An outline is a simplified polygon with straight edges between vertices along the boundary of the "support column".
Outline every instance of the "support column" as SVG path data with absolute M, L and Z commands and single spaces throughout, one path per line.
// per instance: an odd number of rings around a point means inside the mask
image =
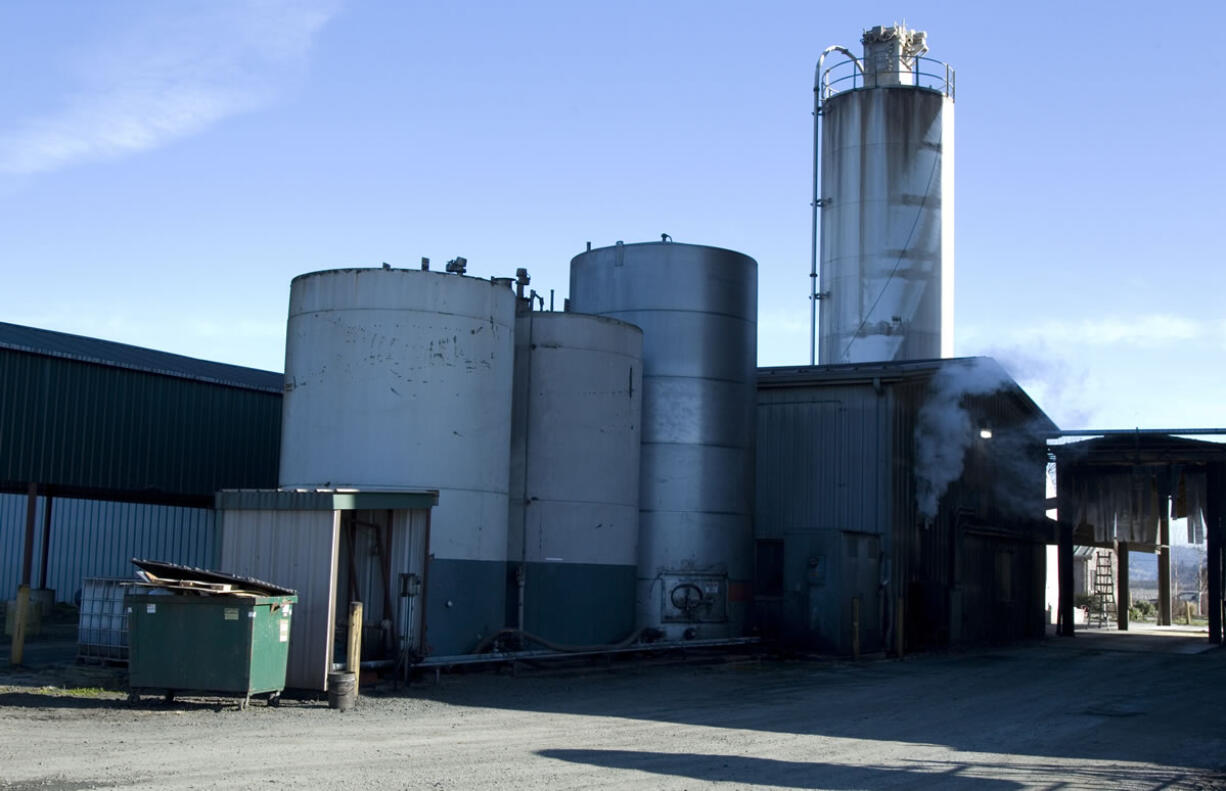
M 1207 466 L 1207 493 L 1205 513 L 1208 559 L 1208 622 L 1210 643 L 1221 645 L 1223 641 L 1222 607 L 1223 591 L 1223 545 L 1226 538 L 1226 516 L 1223 512 L 1226 505 L 1226 463 L 1212 463 Z
M 1117 557 L 1117 588 L 1118 592 L 1117 603 L 1117 626 L 1120 631 L 1127 631 L 1129 626 L 1130 587 L 1129 572 L 1129 544 L 1125 542 L 1118 542 L 1116 547 Z
M 1069 523 L 1060 520 L 1058 528 L 1059 533 L 1058 548 L 1059 615 L 1060 627 L 1057 633 L 1062 636 L 1071 637 L 1075 634 L 1074 621 L 1074 613 L 1073 568 L 1074 564 L 1073 549 L 1073 526 Z
M 37 483 L 30 483 L 28 487 L 27 500 L 27 507 L 21 576 L 21 585 L 29 587 L 31 583 L 37 499 Z
M 1171 553 L 1169 503 L 1166 498 L 1162 498 L 1160 508 L 1159 539 L 1159 552 L 1157 560 L 1158 584 L 1158 613 L 1157 624 L 1163 626 L 1170 626 L 1172 622 L 1171 597 Z
M 52 496 L 48 494 L 44 498 L 44 513 L 41 550 L 41 557 L 39 581 L 41 589 L 48 589 L 48 569 L 49 551 L 51 530 Z

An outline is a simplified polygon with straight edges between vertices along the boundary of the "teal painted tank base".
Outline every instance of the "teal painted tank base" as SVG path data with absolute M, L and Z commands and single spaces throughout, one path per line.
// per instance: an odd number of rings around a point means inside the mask
M 427 656 L 456 656 L 472 653 L 484 640 L 505 627 L 507 564 L 503 561 L 484 561 L 430 558 L 428 568 L 425 634 L 425 652 Z
M 635 566 L 563 563 L 528 563 L 525 576 L 524 607 L 525 631 L 555 643 L 576 646 L 608 645 L 622 641 L 635 630 Z M 507 603 L 515 610 L 517 602 L 513 599 Z M 514 585 L 514 567 L 510 574 Z

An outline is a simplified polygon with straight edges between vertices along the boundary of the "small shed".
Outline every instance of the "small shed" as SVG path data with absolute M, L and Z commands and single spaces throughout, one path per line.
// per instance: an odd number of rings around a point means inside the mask
M 297 590 L 299 598 L 290 639 L 286 687 L 326 691 L 328 674 L 333 669 L 338 646 L 346 640 L 349 602 L 363 603 L 362 655 L 366 666 L 402 668 L 427 652 L 425 608 L 428 588 L 430 512 L 439 500 L 437 491 L 274 490 L 227 490 L 216 493 L 221 535 L 220 567 L 239 575 L 266 579 Z
M 990 357 L 758 370 L 755 611 L 759 630 L 796 649 L 841 653 L 913 650 L 966 642 L 996 642 L 1044 634 L 1045 545 L 1052 533 L 1044 515 L 1045 439 L 1056 427 L 1022 389 Z

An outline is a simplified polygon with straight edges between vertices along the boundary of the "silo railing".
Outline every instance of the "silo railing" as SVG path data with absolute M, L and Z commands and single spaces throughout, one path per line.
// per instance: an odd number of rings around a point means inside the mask
M 956 72 L 949 64 L 934 59 L 922 57 L 911 57 L 912 68 L 893 71 L 878 71 L 872 74 L 865 74 L 861 62 L 849 60 L 840 61 L 821 73 L 817 87 L 818 98 L 820 102 L 845 91 L 876 87 L 917 87 L 937 91 L 952 99 L 956 99 Z

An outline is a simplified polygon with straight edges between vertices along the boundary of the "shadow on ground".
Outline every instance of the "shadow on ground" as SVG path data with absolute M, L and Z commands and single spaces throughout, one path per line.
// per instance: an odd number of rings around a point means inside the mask
M 1039 643 L 1024 647 L 963 654 L 930 654 L 899 661 L 851 662 L 747 662 L 722 666 L 642 668 L 624 665 L 607 672 L 510 679 L 490 674 L 443 680 L 439 686 L 415 687 L 418 695 L 454 705 L 636 719 L 706 727 L 945 746 L 960 751 L 1040 757 L 1147 763 L 1209 771 L 1226 770 L 1226 714 L 1219 692 L 1226 684 L 1226 651 L 1214 650 L 1198 654 L 1125 652 Z M 625 764 L 651 771 L 651 766 L 681 759 L 650 754 L 597 751 L 542 752 L 563 760 Z M 740 763 L 730 768 L 753 773 L 772 767 L 772 763 Z M 848 787 L 876 784 L 863 778 L 848 781 Z M 786 775 L 798 767 L 773 767 Z M 1167 771 L 1159 785 L 1178 775 Z
M 713 754 L 642 752 L 638 751 L 547 749 L 536 752 L 539 756 L 610 769 L 637 770 L 654 774 L 685 777 L 707 782 L 728 782 L 750 786 L 766 785 L 800 789 L 827 789 L 831 791 L 933 784 L 949 791 L 1005 791 L 1022 788 L 1021 784 L 1010 781 L 959 776 L 965 766 L 956 766 L 938 772 L 917 770 L 851 766 L 816 762 L 791 761 Z

